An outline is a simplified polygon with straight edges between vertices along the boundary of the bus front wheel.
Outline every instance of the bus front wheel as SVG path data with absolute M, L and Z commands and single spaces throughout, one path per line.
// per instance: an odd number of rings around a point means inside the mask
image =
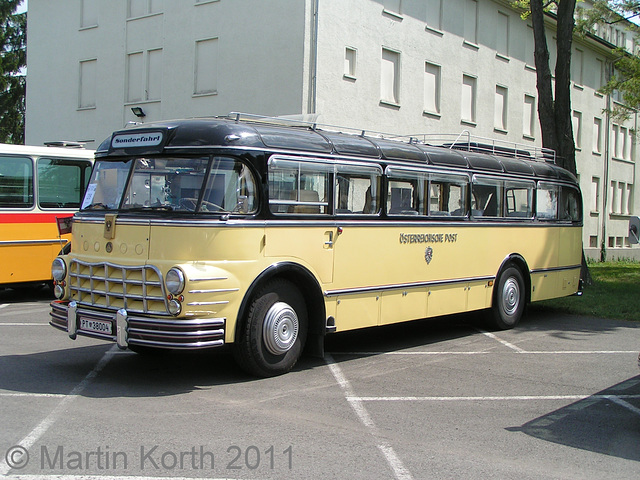
M 513 328 L 519 321 L 524 311 L 526 299 L 523 276 L 519 269 L 514 266 L 508 266 L 500 276 L 495 288 L 493 305 L 491 311 L 491 323 L 493 327 L 503 330 Z
M 260 289 L 251 300 L 241 334 L 234 351 L 234 355 L 238 364 L 248 373 L 261 377 L 269 377 L 284 374 L 291 370 L 300 356 L 306 339 L 307 327 L 307 313 L 304 298 L 294 284 L 286 280 L 279 279 L 270 282 Z

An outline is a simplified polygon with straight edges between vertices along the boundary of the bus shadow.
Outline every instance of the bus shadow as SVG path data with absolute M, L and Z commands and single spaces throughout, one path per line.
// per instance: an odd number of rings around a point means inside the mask
M 598 393 L 530 421 L 521 426 L 506 428 L 511 432 L 519 432 L 544 441 L 634 461 L 640 461 L 640 389 L 640 375 L 608 388 Z
M 8 303 L 12 304 L 30 302 L 49 302 L 55 299 L 52 289 L 49 285 L 43 283 L 17 287 L 0 287 L 0 304 Z

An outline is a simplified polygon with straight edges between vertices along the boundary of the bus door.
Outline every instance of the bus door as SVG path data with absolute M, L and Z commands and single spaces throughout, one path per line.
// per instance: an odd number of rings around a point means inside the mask
M 290 157 L 273 156 L 269 161 L 269 202 L 271 211 L 282 220 L 267 229 L 265 236 L 265 255 L 299 263 L 315 273 L 322 284 L 333 282 L 333 266 L 334 244 L 338 229 L 329 222 L 330 216 L 330 182 L 333 164 L 303 161 Z

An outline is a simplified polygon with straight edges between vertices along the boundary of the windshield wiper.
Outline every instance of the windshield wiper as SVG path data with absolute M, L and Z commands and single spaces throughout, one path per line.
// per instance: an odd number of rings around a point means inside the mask
M 94 203 L 93 203 L 86 207 L 81 210 L 100 209 L 111 209 L 108 205 L 98 202 Z
M 175 209 L 170 205 L 153 205 L 151 206 L 140 206 L 129 208 L 123 208 L 122 210 L 129 212 L 134 212 L 157 211 L 172 211 Z

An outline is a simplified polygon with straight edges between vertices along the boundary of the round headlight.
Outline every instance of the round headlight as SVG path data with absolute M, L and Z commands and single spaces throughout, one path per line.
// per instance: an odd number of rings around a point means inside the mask
M 166 286 L 168 290 L 171 294 L 176 295 L 180 294 L 184 290 L 185 284 L 185 280 L 184 273 L 179 269 L 174 267 L 169 270 L 166 275 L 165 280 Z
M 57 281 L 63 281 L 66 275 L 66 265 L 64 261 L 59 257 L 53 260 L 52 267 L 52 274 L 53 278 Z

